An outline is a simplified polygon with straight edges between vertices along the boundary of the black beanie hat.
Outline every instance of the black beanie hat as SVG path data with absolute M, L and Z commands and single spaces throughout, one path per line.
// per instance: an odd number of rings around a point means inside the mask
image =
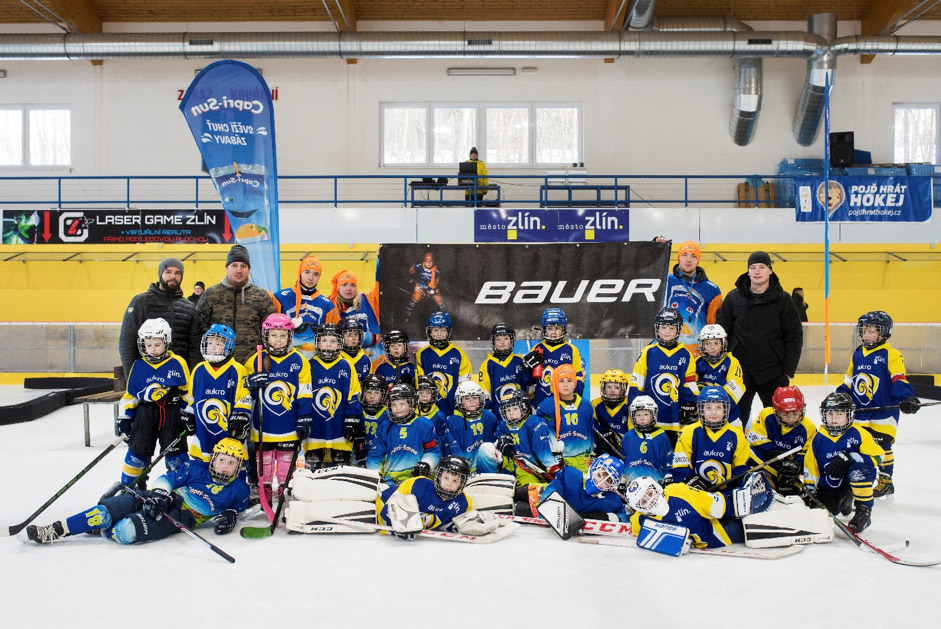
M 158 281 L 162 276 L 163 272 L 169 267 L 173 267 L 179 269 L 182 275 L 184 271 L 183 263 L 179 259 L 170 257 L 165 259 L 159 264 L 158 271 Z
M 234 262 L 242 262 L 250 267 L 250 257 L 246 248 L 242 245 L 236 244 L 231 247 L 226 260 L 226 266 L 228 266 Z
M 772 262 L 770 257 L 768 253 L 761 251 L 755 251 L 749 256 L 748 261 L 748 267 L 754 264 L 763 264 L 770 268 L 772 267 Z

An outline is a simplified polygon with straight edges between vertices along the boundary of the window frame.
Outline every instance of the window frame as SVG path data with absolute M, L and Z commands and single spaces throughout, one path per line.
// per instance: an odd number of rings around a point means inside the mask
M 0 111 L 20 111 L 21 129 L 22 133 L 21 140 L 21 164 L 0 165 L 0 170 L 22 169 L 35 170 L 54 170 L 69 169 L 74 166 L 72 111 L 72 106 L 67 104 L 48 103 L 40 104 L 0 104 Z M 30 163 L 30 111 L 46 111 L 48 110 L 55 111 L 67 111 L 69 119 L 68 141 L 69 145 L 68 156 L 68 164 L 50 164 L 34 165 Z
M 895 147 L 897 130 L 895 124 L 897 110 L 902 109 L 933 109 L 936 114 L 935 154 L 931 162 L 933 164 L 941 164 L 941 103 L 937 102 L 913 102 L 908 101 L 904 102 L 892 102 L 893 126 L 893 161 L 899 161 L 895 159 Z

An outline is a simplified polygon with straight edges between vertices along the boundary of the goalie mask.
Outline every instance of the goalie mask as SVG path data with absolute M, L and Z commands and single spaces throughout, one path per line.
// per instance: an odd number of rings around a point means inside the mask
M 202 338 L 200 344 L 200 351 L 203 358 L 208 362 L 214 364 L 220 363 L 227 359 L 234 352 L 235 333 L 231 328 L 223 324 L 216 323 L 211 325 Z
M 666 349 L 674 349 L 678 344 L 678 339 L 682 329 L 683 323 L 683 319 L 678 310 L 669 306 L 660 310 L 654 319 L 654 327 L 655 337 L 658 343 Z
M 248 453 L 242 443 L 230 437 L 222 438 L 214 447 L 209 464 L 210 477 L 217 483 L 226 484 L 235 479 L 239 474 L 244 464 L 248 459 Z
M 415 391 L 410 384 L 402 383 L 397 383 L 391 387 L 387 395 L 388 410 L 390 419 L 394 424 L 402 425 L 407 423 L 416 417 L 416 411 L 417 403 Z
M 517 428 L 530 416 L 532 409 L 530 401 L 520 389 L 513 389 L 503 395 L 499 402 L 499 407 L 500 413 L 509 428 Z
M 631 421 L 634 428 L 641 434 L 651 434 L 656 428 L 658 412 L 658 407 L 654 399 L 649 396 L 643 395 L 635 398 L 631 404 L 629 409 Z
M 567 317 L 563 310 L 559 308 L 547 308 L 542 315 L 541 319 L 541 323 L 543 335 L 543 342 L 548 346 L 553 347 L 565 343 L 567 330 Z
M 728 346 L 727 333 L 721 325 L 715 324 L 705 325 L 698 336 L 701 355 L 711 364 L 715 364 L 722 360 L 726 355 Z
M 364 330 L 358 319 L 352 317 L 348 317 L 341 320 L 338 326 L 342 337 L 342 342 L 343 352 L 354 358 L 360 351 L 362 347 L 364 339 Z
M 294 329 L 294 325 L 291 320 L 287 315 L 279 313 L 273 313 L 266 318 L 262 325 L 262 340 L 264 348 L 271 356 L 279 357 L 287 355 L 292 348 Z
M 601 455 L 592 461 L 588 470 L 588 478 L 586 482 L 585 491 L 592 495 L 612 490 L 619 484 L 624 467 L 624 462 L 617 459 L 609 455 Z
M 467 479 L 471 474 L 470 466 L 467 460 L 459 456 L 453 455 L 447 455 L 441 459 L 435 471 L 434 480 L 435 491 L 442 500 L 452 500 L 462 493 Z
M 820 405 L 821 424 L 829 435 L 836 437 L 846 432 L 853 423 L 855 410 L 855 405 L 850 396 L 841 392 L 835 392 L 828 395 Z
M 430 345 L 437 349 L 445 349 L 449 345 L 453 327 L 452 317 L 445 311 L 439 311 L 432 314 L 428 319 L 426 323 L 426 337 Z M 439 331 L 435 330 L 445 330 L 443 334 Z
M 374 373 L 366 376 L 362 382 L 362 406 L 364 411 L 368 414 L 374 416 L 379 413 L 384 405 L 384 400 L 387 388 L 387 384 L 384 378 Z
M 697 409 L 701 424 L 710 430 L 718 430 L 727 423 L 731 404 L 731 400 L 724 388 L 717 386 L 706 386 L 700 392 L 697 402 Z
M 467 381 L 459 384 L 455 392 L 455 401 L 458 407 L 467 419 L 475 419 L 481 416 L 487 398 L 487 394 L 481 386 L 475 382 L 471 381 Z
M 315 347 L 317 355 L 320 359 L 326 363 L 331 363 L 339 357 L 343 341 L 343 336 L 339 327 L 335 324 L 325 324 L 319 327 L 315 336 Z
M 493 326 L 490 333 L 490 338 L 493 354 L 497 359 L 502 360 L 506 358 L 512 354 L 516 336 L 515 329 L 506 323 L 500 322 Z
M 610 409 L 614 409 L 624 401 L 626 394 L 629 382 L 628 376 L 620 369 L 608 369 L 602 376 L 600 382 L 600 389 L 601 397 L 606 407 Z
M 891 335 L 893 324 L 892 318 L 885 311 L 870 311 L 859 317 L 857 325 L 857 334 L 860 342 L 865 349 L 874 349 L 886 341 Z
M 636 511 L 648 515 L 663 517 L 669 512 L 669 506 L 662 487 L 656 480 L 648 476 L 641 476 L 628 484 L 625 494 L 628 505 Z
M 403 330 L 393 330 L 383 337 L 383 347 L 388 361 L 393 365 L 400 365 L 408 361 L 408 357 L 409 337 Z
M 791 386 L 777 388 L 773 394 L 772 405 L 776 417 L 780 424 L 786 427 L 791 428 L 798 425 L 804 416 L 806 405 L 804 397 L 801 391 L 797 387 Z
M 169 356 L 171 339 L 171 329 L 167 321 L 162 318 L 146 319 L 139 329 L 137 343 L 139 352 L 144 360 L 149 363 L 154 364 L 161 362 Z

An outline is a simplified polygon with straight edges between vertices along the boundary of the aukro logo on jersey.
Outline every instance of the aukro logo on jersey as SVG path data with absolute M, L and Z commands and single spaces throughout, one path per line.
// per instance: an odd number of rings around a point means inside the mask
M 618 277 L 592 280 L 561 280 L 557 281 L 537 280 L 519 282 L 495 280 L 483 282 L 475 299 L 475 304 L 505 304 L 509 302 L 521 304 L 548 304 L 597 303 L 628 302 L 638 297 L 648 302 L 656 302 L 655 294 L 661 285 L 660 278 L 634 278 L 628 282 Z

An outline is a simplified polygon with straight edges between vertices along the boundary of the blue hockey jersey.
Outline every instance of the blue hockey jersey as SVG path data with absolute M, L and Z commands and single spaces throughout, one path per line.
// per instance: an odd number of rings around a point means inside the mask
M 896 406 L 903 399 L 915 395 L 912 386 L 907 380 L 904 361 L 899 351 L 886 342 L 870 350 L 860 346 L 854 351 L 850 364 L 844 377 L 844 383 L 837 388 L 837 392 L 844 392 L 851 396 L 856 406 L 855 423 L 895 438 L 899 419 L 899 409 L 868 412 L 866 407 Z
M 430 376 L 437 382 L 439 392 L 438 406 L 447 417 L 454 412 L 454 395 L 459 382 L 470 380 L 472 372 L 472 366 L 465 352 L 451 342 L 444 350 L 429 345 L 420 349 L 416 354 L 417 376 L 426 375 Z
M 695 384 L 696 378 L 695 365 L 691 354 L 687 348 L 681 344 L 669 350 L 654 342 L 645 347 L 634 366 L 628 393 L 628 401 L 632 402 L 638 395 L 647 395 L 653 398 L 658 407 L 658 425 L 665 430 L 676 431 L 680 430 L 679 419 L 679 403 L 694 401 L 696 396 Z
M 383 480 L 390 483 L 399 483 L 411 477 L 413 468 L 421 461 L 426 462 L 432 470 L 436 467 L 441 455 L 432 423 L 426 417 L 417 417 L 406 424 L 397 424 L 389 420 L 379 425 L 366 460 L 366 469 L 379 470 Z
M 467 418 L 461 410 L 456 411 L 453 415 L 446 420 L 445 433 L 446 449 L 447 453 L 463 457 L 470 463 L 472 473 L 493 473 L 497 471 L 495 466 L 488 458 L 478 459 L 478 449 L 485 442 L 494 442 L 498 420 L 492 412 L 486 409 L 482 409 L 481 416 L 472 419 Z
M 715 385 L 724 388 L 731 399 L 728 421 L 732 423 L 738 421 L 736 425 L 745 428 L 741 419 L 738 403 L 745 390 L 741 365 L 737 358 L 728 353 L 721 360 L 713 364 L 701 356 L 695 360 L 696 379 L 699 387 Z
M 718 430 L 707 429 L 700 422 L 683 427 L 677 441 L 673 464 L 673 481 L 682 483 L 695 474 L 713 484 L 727 480 L 747 470 L 751 454 L 746 438 L 741 428 L 726 424 Z M 741 484 L 740 479 L 737 483 L 724 487 L 723 491 L 729 492 Z
M 216 368 L 206 361 L 198 363 L 191 373 L 191 385 L 187 400 L 194 412 L 196 423 L 196 432 L 189 448 L 189 456 L 208 462 L 214 446 L 222 439 L 228 436 L 228 419 L 236 409 L 250 414 L 252 409 L 251 395 L 245 384 L 245 368 L 233 358 L 229 358 L 226 362 Z
M 309 362 L 297 351 L 293 349 L 283 357 L 270 356 L 267 351 L 262 350 L 263 369 L 267 369 L 268 381 L 261 391 L 261 409 L 256 403 L 253 414 L 252 440 L 258 440 L 259 414 L 263 414 L 263 438 L 265 442 L 284 442 L 297 440 L 296 427 L 298 417 L 312 416 L 312 401 Z M 257 352 L 246 361 L 244 366 L 247 374 L 254 373 L 258 355 Z
M 489 395 L 487 402 L 488 407 L 491 407 L 507 393 L 513 389 L 526 391 L 531 384 L 531 380 L 522 366 L 522 358 L 516 354 L 512 354 L 501 360 L 497 358 L 491 352 L 484 360 L 479 369 L 478 376 L 478 381 L 481 386 Z
M 123 416 L 134 418 L 140 403 L 158 403 L 166 397 L 171 396 L 174 389 L 181 397 L 181 403 L 185 405 L 188 390 L 189 374 L 185 360 L 170 351 L 167 357 L 158 363 L 152 364 L 140 358 L 134 362 L 127 377 L 127 389 L 120 401 L 120 408 Z
M 318 355 L 310 360 L 311 385 L 313 397 L 313 418 L 310 437 L 305 444 L 305 450 L 328 448 L 339 450 L 352 451 L 352 443 L 343 438 L 344 422 L 346 417 L 361 418 L 362 414 L 360 382 L 352 364 L 342 354 L 329 363 L 324 362 Z
M 720 493 L 712 493 L 695 489 L 681 483 L 675 483 L 664 487 L 664 493 L 668 506 L 668 513 L 662 517 L 651 516 L 636 512 L 631 516 L 632 532 L 637 536 L 644 521 L 649 518 L 689 528 L 692 544 L 697 548 L 721 548 L 731 544 L 732 540 L 720 521 L 727 509 L 725 497 Z
M 583 516 L 595 513 L 615 514 L 621 522 L 628 521 L 623 502 L 615 492 L 607 492 L 589 493 L 586 487 L 588 477 L 586 472 L 582 472 L 572 467 L 565 466 L 559 471 L 541 494 L 543 501 L 553 492 L 557 493 L 578 513 Z
M 243 511 L 249 507 L 250 488 L 243 473 L 227 484 L 218 483 L 211 478 L 209 471 L 209 464 L 199 460 L 189 460 L 157 479 L 153 485 L 153 489 L 159 488 L 180 495 L 186 508 L 191 510 L 198 524 L 203 522 L 229 509 Z
M 580 396 L 584 393 L 585 364 L 577 348 L 572 344 L 567 342 L 554 346 L 547 345 L 544 341 L 540 341 L 533 349 L 540 348 L 543 354 L 543 370 L 540 379 L 534 383 L 532 398 L 533 407 L 538 407 L 545 399 L 552 399 L 552 375 L 556 367 L 566 364 L 571 364 L 576 370 L 576 386 L 575 393 Z
M 587 470 L 587 458 L 592 452 L 594 448 L 594 412 L 590 403 L 576 394 L 575 398 L 570 404 L 560 400 L 560 421 L 557 439 L 564 442 L 563 456 L 567 464 L 572 465 L 583 471 Z M 547 424 L 551 433 L 555 434 L 556 426 L 556 410 L 554 398 L 545 399 L 537 409 L 537 413 Z
M 663 484 L 666 477 L 672 477 L 673 449 L 666 432 L 658 428 L 651 433 L 645 434 L 633 429 L 627 432 L 622 439 L 622 447 L 625 463 L 623 476 L 629 480 L 633 480 L 642 476 L 650 476 L 659 483 Z
M 443 499 L 436 493 L 433 481 L 424 477 L 416 477 L 405 480 L 395 489 L 395 493 L 411 494 L 416 497 L 419 510 L 423 514 L 424 528 L 429 530 L 442 529 L 449 530 L 453 518 L 473 509 L 471 498 L 463 492 L 452 499 Z M 388 520 L 387 508 L 385 504 L 391 494 L 386 494 L 386 502 L 377 497 L 377 502 L 380 524 L 386 524 Z
M 384 379 L 390 387 L 397 382 L 403 382 L 409 384 L 414 387 L 416 383 L 416 367 L 414 363 L 410 361 L 403 362 L 397 365 L 390 362 L 385 354 L 381 354 L 377 359 L 373 361 L 371 371 Z

